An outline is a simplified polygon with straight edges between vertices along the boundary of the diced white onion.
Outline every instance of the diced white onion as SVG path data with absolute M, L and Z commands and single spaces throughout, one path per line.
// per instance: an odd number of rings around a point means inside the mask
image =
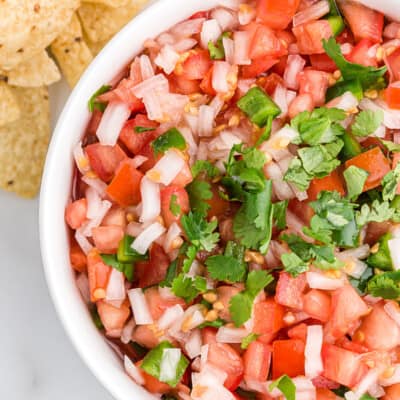
M 309 271 L 310 272 L 306 272 L 306 276 L 308 284 L 309 284 L 310 288 L 314 289 L 329 290 L 335 290 L 344 286 L 345 282 L 341 279 L 336 279 L 330 278 L 323 274 L 322 273 Z
M 182 232 L 182 231 L 179 225 L 175 222 L 173 223 L 172 223 L 168 229 L 163 245 L 163 247 L 166 253 L 169 253 L 172 249 L 172 247 L 174 240 L 178 238 Z
M 235 60 L 235 50 L 234 41 L 231 39 L 227 37 L 225 37 L 222 39 L 223 47 L 224 47 L 225 59 L 229 64 L 234 64 Z
M 82 175 L 90 171 L 90 166 L 89 161 L 86 155 L 83 150 L 82 145 L 82 141 L 78 142 L 80 143 L 77 143 L 73 150 L 73 154 L 76 166 L 78 168 Z
M 177 348 L 165 348 L 163 352 L 160 365 L 160 373 L 159 380 L 165 382 L 173 380 L 176 378 L 178 364 L 180 360 L 181 356 L 181 349 Z
M 180 58 L 180 55 L 175 51 L 173 47 L 169 45 L 165 45 L 160 51 L 154 61 L 156 65 L 163 69 L 166 74 L 171 74 L 174 70 L 176 65 Z
M 158 222 L 155 222 L 150 225 L 139 234 L 130 246 L 140 254 L 145 254 L 152 243 L 166 231 L 165 227 Z
M 169 84 L 167 78 L 162 74 L 157 74 L 133 87 L 133 92 L 135 96 L 139 98 L 143 98 L 147 93 L 155 91 L 163 91 L 168 92 L 169 88 Z
M 167 308 L 159 319 L 157 323 L 158 327 L 162 330 L 166 330 L 168 328 L 175 322 L 184 315 L 184 311 L 181 305 L 177 304 L 177 305 Z
M 281 170 L 277 164 L 273 162 L 269 162 L 264 166 L 264 170 L 266 174 L 272 181 L 273 189 L 274 189 L 274 193 L 280 201 L 281 200 L 290 199 L 295 197 L 293 192 L 287 182 L 283 181 L 283 174 Z
M 87 275 L 84 273 L 80 273 L 76 279 L 76 283 L 84 302 L 88 304 L 90 301 L 90 294 L 89 283 Z
M 77 242 L 82 250 L 86 255 L 91 251 L 93 247 L 91 243 L 88 240 L 86 236 L 82 234 L 81 229 L 82 228 L 80 228 L 75 231 L 75 238 Z
M 215 117 L 218 116 L 218 115 L 222 109 L 225 103 L 224 100 L 222 100 L 220 96 L 215 96 L 211 102 L 209 104 L 210 107 L 213 108 Z
M 321 352 L 323 340 L 323 329 L 321 325 L 313 325 L 307 327 L 307 336 L 305 350 L 305 375 L 309 378 L 314 378 L 320 375 L 323 370 L 323 365 L 322 361 Z
M 359 279 L 360 279 L 363 274 L 367 268 L 368 267 L 366 263 L 361 261 L 362 260 L 354 259 L 349 263 L 349 267 L 346 266 L 345 271 L 348 275 L 354 278 Z
M 82 176 L 82 181 L 92 188 L 97 192 L 100 197 L 104 198 L 107 187 L 106 183 L 105 183 L 101 180 L 98 178 L 90 178 L 86 176 Z
M 161 102 L 161 96 L 160 92 L 150 90 L 143 95 L 143 103 L 144 103 L 148 118 L 153 121 L 160 121 L 164 118 L 164 114 Z
M 348 91 L 341 95 L 342 96 L 337 97 L 326 104 L 326 107 L 331 108 L 337 108 L 345 111 L 349 111 L 354 109 L 358 106 L 359 102 L 357 98 L 350 92 Z
M 181 155 L 176 151 L 172 149 L 169 149 L 150 171 L 147 172 L 147 177 L 148 177 L 155 182 L 161 183 L 165 185 L 169 185 L 172 182 L 182 169 L 184 167 L 185 161 Z
M 142 80 L 146 80 L 154 76 L 154 70 L 149 57 L 146 55 L 142 55 L 139 60 L 140 60 L 140 66 L 141 70 Z
M 246 25 L 248 24 L 256 18 L 256 9 L 250 5 L 248 4 L 244 4 L 239 9 L 238 14 L 238 18 L 240 25 Z
M 140 155 L 136 155 L 132 160 L 132 165 L 134 168 L 138 168 L 139 167 L 147 161 L 148 159 L 147 157 Z
M 221 28 L 218 23 L 217 20 L 213 19 L 209 19 L 204 22 L 202 28 L 200 38 L 200 42 L 202 46 L 204 49 L 208 49 L 208 46 L 209 42 L 215 43 L 218 39 L 221 36 L 222 32 Z
M 143 292 L 141 288 L 136 288 L 128 291 L 128 295 L 130 302 L 134 318 L 137 325 L 147 325 L 153 323 L 153 319 L 150 312 L 146 299 Z
M 299 235 L 304 240 L 308 242 L 312 242 L 314 240 L 304 234 L 303 229 L 304 224 L 300 218 L 292 212 L 289 210 L 287 210 L 286 215 L 286 221 L 287 227 L 295 233 Z
M 317 20 L 329 13 L 330 9 L 329 1 L 325 0 L 322 0 L 318 2 L 295 14 L 293 18 L 293 27 L 312 21 Z
M 384 378 L 380 377 L 379 382 L 379 384 L 385 387 L 400 383 L 400 364 L 394 364 L 393 367 L 394 367 L 394 371 L 393 375 L 389 378 Z
M 216 337 L 217 342 L 224 343 L 241 343 L 243 339 L 244 338 L 248 335 L 248 331 L 246 329 L 240 328 L 231 328 L 223 326 L 218 329 Z
M 192 38 L 185 38 L 178 41 L 174 44 L 173 45 L 174 49 L 179 53 L 183 53 L 190 50 L 194 47 L 196 46 L 197 42 L 198 41 Z
M 363 245 L 353 249 L 344 250 L 337 254 L 337 257 L 342 260 L 344 260 L 348 258 L 351 258 L 364 259 L 368 257 L 370 253 L 370 248 L 368 244 Z
M 142 178 L 140 186 L 141 195 L 142 203 L 142 210 L 140 218 L 140 222 L 146 222 L 154 220 L 160 213 L 161 206 L 160 203 L 160 191 L 159 184 L 151 180 L 146 176 Z
M 286 115 L 288 110 L 287 93 L 287 89 L 283 86 L 279 84 L 278 84 L 274 92 L 273 96 L 273 100 L 279 108 L 280 108 L 281 112 L 278 117 L 283 119 Z
M 379 374 L 377 369 L 370 369 L 364 376 L 357 386 L 356 390 L 350 391 L 345 393 L 345 399 L 348 400 L 360 400 L 363 395 L 368 392 L 370 388 L 374 386 L 377 382 Z
M 132 337 L 134 329 L 136 325 L 134 320 L 132 317 L 125 325 L 122 331 L 121 336 L 120 338 L 122 343 L 127 344 L 132 340 Z
M 171 288 L 167 287 L 160 287 L 158 288 L 161 298 L 166 299 L 177 299 L 177 298 L 172 291 Z
M 120 133 L 125 123 L 128 119 L 131 113 L 131 111 L 128 105 L 124 103 L 118 102 L 110 102 L 105 110 L 96 133 L 97 136 L 101 144 L 106 145 L 114 146 L 117 142 Z
M 230 11 L 224 8 L 217 8 L 211 11 L 211 17 L 217 21 L 220 27 L 223 32 L 233 30 L 236 26 L 238 21 L 236 15 Z
M 287 65 L 284 74 L 284 79 L 288 88 L 297 90 L 299 86 L 298 74 L 303 70 L 306 63 L 305 59 L 304 59 L 299 55 L 288 55 Z
M 205 18 L 195 18 L 197 19 L 193 19 L 187 20 L 176 25 L 171 29 L 171 32 L 175 35 L 179 36 L 180 37 L 188 37 L 201 32 L 202 26 L 205 20 Z
M 137 384 L 142 385 L 146 382 L 145 381 L 139 368 L 125 355 L 124 358 L 124 367 L 127 373 Z
M 234 42 L 234 63 L 237 65 L 250 65 L 251 61 L 249 57 L 250 44 L 252 37 L 248 31 L 236 31 L 233 38 Z
M 106 301 L 122 301 L 126 298 L 125 282 L 125 278 L 123 273 L 119 271 L 114 268 L 112 268 L 107 286 L 106 291 Z
M 190 359 L 193 359 L 201 354 L 202 341 L 201 337 L 201 333 L 199 329 L 194 329 L 191 333 L 188 339 L 185 344 L 185 349 Z
M 388 241 L 388 245 L 394 269 L 399 271 L 400 267 L 400 238 L 393 238 Z
M 88 187 L 85 192 L 85 196 L 87 201 L 87 211 L 86 216 L 88 219 L 92 219 L 99 215 L 102 209 L 102 200 L 99 195 L 97 191 L 91 187 Z
M 99 226 L 102 221 L 107 213 L 110 209 L 112 205 L 111 201 L 106 200 L 102 200 L 101 206 L 98 210 L 98 212 L 95 217 L 89 220 L 80 228 L 80 232 L 84 235 L 88 237 L 92 236 L 92 229 Z
M 363 110 L 371 110 L 373 111 L 382 110 L 384 114 L 384 124 L 387 128 L 392 129 L 397 129 L 400 125 L 400 110 L 389 109 L 389 108 L 385 102 L 379 99 L 374 101 L 368 98 L 363 98 L 360 103 L 360 108 Z
M 198 126 L 198 135 L 201 137 L 207 137 L 212 136 L 215 115 L 214 113 L 214 109 L 208 105 L 203 105 L 199 107 Z
M 231 65 L 224 61 L 215 61 L 213 70 L 212 79 L 212 85 L 213 89 L 219 93 L 225 93 L 229 91 L 228 76 L 231 70 Z

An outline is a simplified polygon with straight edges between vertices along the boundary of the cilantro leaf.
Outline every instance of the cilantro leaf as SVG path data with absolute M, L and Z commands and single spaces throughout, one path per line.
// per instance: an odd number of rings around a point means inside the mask
M 202 215 L 206 215 L 209 209 L 210 209 L 210 205 L 205 201 L 212 199 L 213 195 L 211 189 L 211 185 L 207 182 L 196 177 L 188 186 L 187 184 L 186 190 L 188 194 L 191 208 L 193 211 L 201 213 Z
M 303 191 L 307 190 L 313 177 L 304 170 L 301 160 L 297 157 L 295 157 L 290 161 L 289 167 L 284 176 L 284 180 L 293 184 L 300 190 Z
M 205 278 L 197 276 L 193 278 L 186 276 L 182 273 L 173 280 L 171 288 L 174 294 L 179 297 L 185 300 L 186 303 L 190 303 L 192 301 L 200 294 L 206 292 L 206 282 Z
M 242 152 L 243 156 L 243 160 L 247 168 L 249 168 L 262 169 L 266 162 L 266 158 L 265 154 L 256 148 L 255 147 L 251 147 L 247 149 L 246 149 Z
M 380 139 L 380 142 L 386 147 L 388 151 L 393 152 L 400 152 L 400 144 L 397 144 L 391 141 L 387 140 Z
M 367 292 L 375 297 L 381 297 L 387 299 L 396 299 L 400 297 L 400 271 L 393 272 L 385 272 L 381 274 L 376 275 L 371 279 L 369 281 L 367 285 Z
M 191 173 L 192 171 L 193 178 L 197 178 L 200 174 L 204 172 L 207 177 L 211 179 L 217 177 L 220 173 L 219 169 L 209 161 L 205 160 L 197 160 L 193 165 L 191 168 Z
M 393 200 L 396 194 L 397 187 L 400 179 L 400 163 L 398 163 L 395 168 L 385 175 L 382 181 L 382 197 L 384 201 L 390 200 L 389 201 Z
M 241 282 L 243 280 L 246 273 L 246 268 L 244 263 L 237 259 L 231 256 L 221 255 L 213 255 L 215 256 L 208 257 L 205 263 L 207 267 L 209 273 L 212 279 L 223 281 L 231 283 L 237 282 Z
M 281 377 L 274 381 L 269 385 L 269 391 L 271 391 L 277 388 L 281 391 L 284 396 L 286 400 L 295 400 L 296 398 L 296 387 L 292 380 L 286 375 L 282 375 Z
M 288 200 L 282 200 L 284 201 L 280 201 L 273 204 L 273 218 L 275 221 L 276 227 L 281 230 L 286 228 L 286 212 L 288 205 Z
M 395 211 L 390 205 L 388 201 L 380 202 L 379 200 L 375 200 L 370 204 L 363 204 L 360 209 L 356 214 L 356 219 L 358 227 L 362 227 L 370 222 L 383 222 L 392 219 L 395 215 Z
M 351 165 L 342 173 L 346 182 L 348 195 L 346 196 L 351 200 L 355 200 L 362 193 L 364 185 L 368 177 L 369 173 L 361 168 Z
M 355 118 L 354 124 L 352 126 L 352 133 L 356 136 L 364 137 L 369 135 L 376 131 L 376 129 L 380 126 L 383 121 L 383 110 L 377 110 L 375 111 L 371 110 L 364 110 L 359 113 Z
M 282 254 L 281 258 L 285 271 L 289 273 L 294 277 L 296 277 L 302 273 L 308 271 L 309 267 L 307 263 L 305 262 L 299 257 L 294 253 L 285 253 L 287 254 Z
M 170 199 L 170 203 L 169 208 L 171 212 L 174 216 L 178 216 L 180 215 L 182 211 L 180 206 L 177 201 L 178 197 L 174 194 L 173 194 Z
M 253 304 L 255 298 L 261 290 L 262 290 L 273 281 L 273 277 L 270 274 L 263 270 L 254 270 L 248 274 L 246 282 L 246 289 L 231 298 L 229 309 L 235 326 L 239 327 L 250 318 Z
M 89 112 L 93 112 L 96 109 L 102 112 L 104 112 L 105 109 L 107 105 L 106 103 L 98 101 L 97 97 L 107 92 L 111 89 L 111 86 L 107 85 L 103 85 L 91 96 L 88 102 L 88 106 Z
M 184 273 L 188 273 L 196 257 L 197 253 L 197 249 L 194 245 L 189 245 L 185 254 L 185 258 L 182 265 L 182 270 Z
M 385 85 L 384 75 L 388 69 L 386 67 L 376 68 L 371 66 L 367 67 L 349 62 L 344 58 L 339 45 L 333 37 L 332 37 L 327 40 L 323 39 L 323 46 L 327 54 L 335 63 L 341 72 L 342 76 L 345 81 L 352 80 L 359 80 L 364 90 L 367 90 L 371 88 L 382 89 Z
M 167 270 L 166 276 L 165 276 L 164 280 L 159 283 L 159 286 L 162 287 L 171 287 L 173 280 L 176 278 L 178 269 L 178 259 L 175 259 L 175 260 L 171 262 Z
M 183 136 L 178 129 L 172 128 L 167 131 L 158 137 L 151 143 L 151 147 L 152 147 L 155 155 L 161 154 L 165 152 L 171 148 L 175 148 L 183 151 L 186 147 L 186 142 Z
M 142 133 L 156 130 L 156 128 L 152 127 L 135 126 L 134 131 L 136 133 Z
M 250 333 L 250 334 L 243 338 L 241 344 L 241 349 L 247 349 L 248 347 L 252 342 L 257 340 L 260 335 L 255 333 Z
M 214 221 L 208 222 L 207 221 L 202 214 L 196 211 L 194 212 L 190 211 L 187 215 L 183 215 L 181 219 L 181 223 L 187 237 L 190 242 L 199 249 L 210 251 L 214 248 L 219 239 L 219 234 L 216 232 L 214 232 L 218 224 L 218 221 Z

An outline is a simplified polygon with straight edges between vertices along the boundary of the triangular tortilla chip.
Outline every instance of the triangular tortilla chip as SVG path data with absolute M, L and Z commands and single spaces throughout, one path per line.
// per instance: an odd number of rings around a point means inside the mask
M 17 100 L 14 95 L 9 85 L 3 81 L 0 81 L 0 127 L 4 125 L 15 121 L 20 118 L 21 112 L 20 114 L 20 109 L 17 103 Z
M 115 8 L 120 7 L 126 6 L 130 1 L 131 0 L 83 0 L 83 2 L 87 3 L 102 4 L 106 6 Z

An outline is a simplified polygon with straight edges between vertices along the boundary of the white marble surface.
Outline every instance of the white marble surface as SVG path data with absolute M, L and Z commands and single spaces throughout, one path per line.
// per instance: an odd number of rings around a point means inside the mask
M 11 194 L 0 192 L 0 372 L 0 399 L 9 400 L 112 400 L 112 398 L 94 377 L 79 357 L 66 335 L 56 314 L 47 290 L 40 255 L 38 228 L 38 200 L 22 200 Z M 68 92 L 65 83 L 53 86 L 51 92 L 53 121 L 55 120 L 66 98 Z

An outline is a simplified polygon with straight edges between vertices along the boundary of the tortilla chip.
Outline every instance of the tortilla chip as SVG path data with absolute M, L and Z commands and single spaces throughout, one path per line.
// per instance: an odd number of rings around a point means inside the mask
M 87 38 L 85 38 L 86 43 L 90 50 L 93 55 L 93 56 L 97 56 L 97 55 L 105 46 L 108 42 L 108 40 L 99 42 L 92 42 Z
M 75 13 L 69 25 L 55 41 L 51 45 L 51 50 L 55 57 L 69 85 L 72 87 L 77 83 L 80 77 L 92 60 L 93 56 L 90 50 L 84 40 L 81 26 L 78 18 Z
M 91 42 L 100 42 L 108 40 L 124 26 L 135 16 L 139 13 L 142 8 L 148 3 L 148 0 L 130 0 L 128 4 L 124 7 L 118 8 L 114 8 L 108 7 L 102 4 L 93 4 L 85 3 L 79 8 L 78 12 L 84 30 Z
M 0 127 L 7 124 L 15 121 L 20 118 L 21 112 L 20 114 L 20 109 L 18 105 L 17 100 L 8 84 L 3 81 L 0 81 Z
M 89 3 L 102 4 L 106 6 L 115 8 L 120 7 L 126 6 L 130 1 L 131 0 L 83 0 L 83 2 Z
M 46 51 L 42 51 L 41 53 L 26 62 L 20 64 L 14 69 L 7 73 L 8 81 L 9 85 L 24 87 L 36 87 L 47 86 L 60 80 L 61 76 L 57 66 L 53 60 L 51 59 Z
M 49 109 L 48 92 L 47 88 L 43 87 L 39 88 L 11 88 L 21 109 L 21 118 L 14 122 L 6 125 L 0 128 L 0 162 L 2 166 L 0 169 L 0 187 L 24 197 L 31 198 L 37 194 L 40 184 L 42 172 L 50 135 Z
M 0 53 L 0 68 L 8 71 L 14 68 L 19 64 L 28 60 L 40 53 L 62 32 L 69 22 L 73 13 L 79 5 L 80 0 L 42 0 L 28 1 L 9 0 L 5 1 L 0 1 L 0 33 L 1 40 Z

